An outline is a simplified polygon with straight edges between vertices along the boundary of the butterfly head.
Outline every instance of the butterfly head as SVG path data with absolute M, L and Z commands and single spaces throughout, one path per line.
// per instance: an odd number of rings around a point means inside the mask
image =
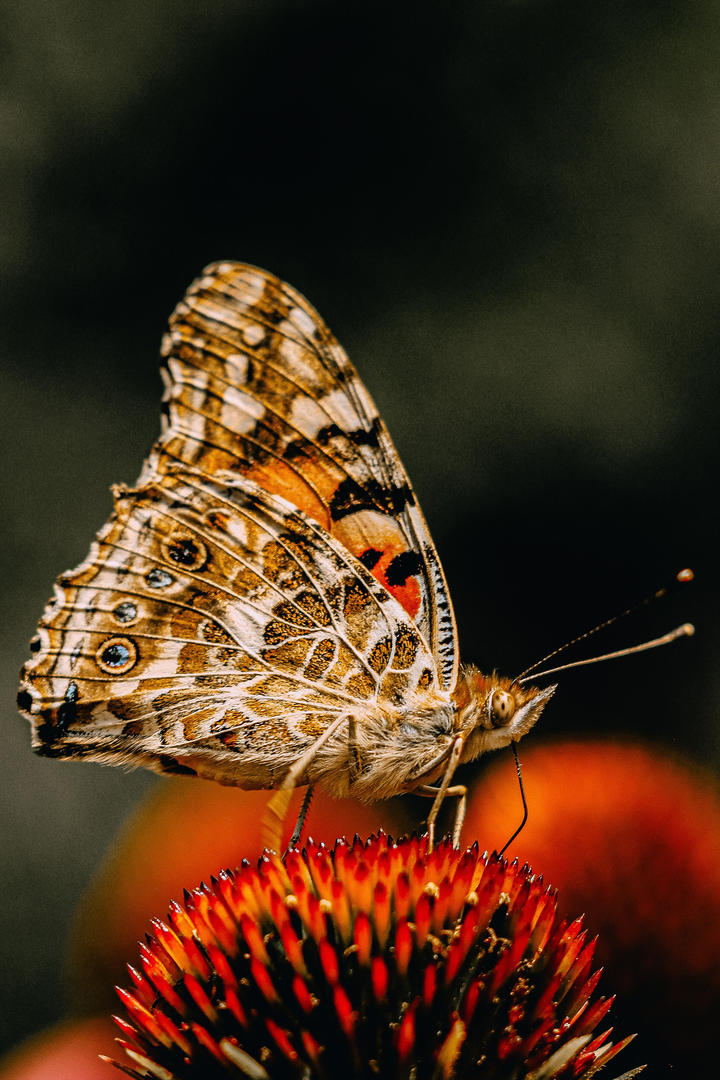
M 509 678 L 494 674 L 486 676 L 476 669 L 469 666 L 462 673 L 454 696 L 459 728 L 466 736 L 466 761 L 474 758 L 484 751 L 501 748 L 522 737 L 537 721 L 545 705 L 556 689 L 555 685 L 542 690 L 528 685 L 521 686 Z

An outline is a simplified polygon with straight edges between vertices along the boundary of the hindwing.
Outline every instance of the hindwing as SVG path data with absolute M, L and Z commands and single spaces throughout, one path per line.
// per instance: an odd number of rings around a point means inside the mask
M 34 658 L 25 665 L 19 703 L 32 722 L 35 749 L 52 756 L 141 763 L 160 771 L 191 771 L 246 787 L 275 787 L 291 763 L 338 717 L 386 717 L 390 726 L 404 713 L 417 714 L 450 700 L 442 690 L 435 660 L 413 620 L 399 603 L 344 546 L 311 517 L 242 475 L 218 474 L 213 480 L 197 472 L 170 468 L 135 489 L 116 489 L 114 512 L 81 566 L 61 577 L 40 624 Z

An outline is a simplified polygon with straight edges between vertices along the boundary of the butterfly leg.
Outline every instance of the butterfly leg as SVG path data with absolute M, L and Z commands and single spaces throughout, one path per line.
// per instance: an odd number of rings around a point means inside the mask
M 460 845 L 460 837 L 466 813 L 467 789 L 465 785 L 452 785 L 445 791 L 444 796 L 457 797 L 458 801 L 453 828 L 453 846 L 457 849 Z M 438 786 L 424 785 L 413 790 L 412 794 L 428 797 L 436 798 L 440 790 Z M 430 827 L 427 833 L 430 837 Z M 434 827 L 433 829 L 433 840 L 434 838 Z
M 288 849 L 297 847 L 301 838 L 305 823 L 312 799 L 314 791 L 313 785 L 308 785 L 303 800 L 293 832 L 288 845 Z
M 453 833 L 453 847 L 459 850 L 462 830 L 466 814 L 467 802 L 467 788 L 463 785 L 456 785 L 452 793 L 458 796 Z
M 466 794 L 466 789 L 459 785 L 451 790 L 450 783 L 453 775 L 460 762 L 464 745 L 464 739 L 460 735 L 453 743 L 448 762 L 440 785 L 436 788 L 430 785 L 422 785 L 415 790 L 421 794 L 434 795 L 434 801 L 427 819 L 428 835 L 428 849 L 432 850 L 434 842 L 435 824 L 442 802 L 447 794 L 458 794 L 463 800 Z M 459 831 L 456 818 L 454 835 Z M 464 804 L 461 812 L 464 818 Z M 463 823 L 460 819 L 460 828 Z
M 348 715 L 341 715 L 334 720 L 322 734 L 289 769 L 281 785 L 268 802 L 263 821 L 263 838 L 266 846 L 276 851 L 280 850 L 283 823 L 293 791 L 321 748 L 337 731 L 342 724 L 348 722 Z
M 349 783 L 351 788 L 361 774 L 362 770 L 362 763 L 357 746 L 356 737 L 356 722 L 354 717 L 349 718 L 348 733 L 348 751 L 349 773 Z

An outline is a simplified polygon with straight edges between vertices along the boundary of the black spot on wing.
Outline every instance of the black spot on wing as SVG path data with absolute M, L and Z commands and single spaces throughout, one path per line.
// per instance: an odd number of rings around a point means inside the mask
M 181 763 L 176 759 L 169 755 L 157 755 L 157 762 L 162 772 L 173 775 L 186 775 L 193 776 L 197 775 L 196 771 L 190 767 Z
M 68 756 L 68 751 L 66 747 L 57 746 L 58 742 L 76 719 L 79 696 L 78 685 L 74 682 L 70 682 L 66 691 L 63 704 L 55 711 L 47 711 L 42 713 L 42 723 L 36 723 L 35 734 L 40 741 L 41 745 L 35 745 L 35 751 L 44 756 L 59 757 Z M 32 701 L 31 695 L 25 690 L 21 690 L 18 696 L 18 707 L 25 712 L 30 712 Z
M 17 696 L 17 705 L 19 710 L 30 714 L 33 700 L 32 697 L 28 691 L 24 689 L 21 689 Z
M 282 451 L 283 457 L 287 460 L 293 460 L 299 457 L 308 456 L 309 440 L 301 439 L 290 441 Z
M 370 571 L 374 568 L 379 560 L 382 556 L 382 551 L 376 548 L 369 548 L 358 556 L 359 561 Z
M 50 758 L 79 760 L 90 757 L 97 752 L 95 748 L 89 745 L 64 741 L 60 742 L 56 741 L 57 732 L 51 725 L 45 724 L 35 730 L 42 743 L 32 747 L 39 756 Z
M 37 737 L 41 740 L 41 744 L 34 747 L 35 750 L 40 756 L 54 758 L 61 758 L 69 756 L 68 748 L 55 743 L 57 733 L 55 728 L 50 723 L 44 723 L 37 726 L 36 731 Z
M 166 549 L 169 559 L 181 565 L 195 568 L 199 557 L 199 550 L 197 544 L 189 538 L 184 537 L 171 540 L 168 544 Z
M 336 423 L 331 423 L 319 429 L 314 439 L 314 441 L 323 446 L 326 446 L 333 438 L 342 437 L 343 433 Z
M 369 429 L 359 428 L 347 433 L 348 438 L 356 447 L 365 446 L 376 448 L 379 446 L 379 440 L 378 433 L 380 429 L 380 419 L 376 418 Z
M 72 724 L 76 717 L 79 694 L 78 688 L 76 682 L 71 682 L 69 685 L 65 694 L 64 702 L 57 711 L 56 725 L 59 732 L 63 732 Z
M 332 516 L 335 520 L 359 511 L 373 508 L 373 503 L 367 492 L 351 479 L 347 479 L 339 484 L 330 501 L 329 507 Z
M 386 578 L 387 582 L 391 587 L 402 586 L 404 585 L 408 577 L 414 576 L 420 572 L 423 565 L 422 560 L 418 553 L 413 551 L 405 551 L 393 558 L 388 567 L 386 573 Z
M 334 521 L 362 510 L 379 510 L 394 516 L 402 512 L 405 507 L 414 503 L 414 496 L 408 484 L 396 486 L 384 485 L 374 480 L 365 482 L 362 487 L 353 479 L 347 479 L 339 484 L 330 502 L 330 511 Z
M 313 437 L 295 439 L 287 444 L 283 451 L 283 456 L 289 459 L 293 459 L 308 454 L 308 448 L 313 445 L 328 447 L 334 439 L 340 439 L 348 441 L 353 447 L 360 447 L 364 446 L 375 448 L 379 447 L 377 420 L 369 429 L 359 428 L 348 432 L 344 431 L 335 423 L 328 424 L 319 429 Z

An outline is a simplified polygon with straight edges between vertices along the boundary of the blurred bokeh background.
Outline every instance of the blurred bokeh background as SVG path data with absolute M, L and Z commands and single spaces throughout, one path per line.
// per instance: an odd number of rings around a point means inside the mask
M 65 932 L 79 898 L 122 821 L 155 780 L 151 775 L 35 759 L 14 705 L 17 672 L 56 574 L 81 560 L 110 509 L 109 484 L 133 480 L 158 429 L 157 347 L 167 316 L 192 278 L 212 259 L 237 258 L 271 268 L 306 294 L 340 337 L 379 405 L 418 492 L 449 577 L 465 659 L 514 674 L 577 633 L 656 588 L 686 564 L 696 569 L 697 583 L 597 639 L 593 652 L 634 643 L 690 619 L 699 633 L 665 650 L 569 674 L 531 739 L 538 745 L 563 733 L 635 737 L 719 769 L 720 749 L 717 606 L 720 302 L 720 7 L 717 2 L 498 0 L 485 3 L 287 2 L 199 4 L 193 0 L 121 0 L 113 4 L 4 0 L 0 114 L 2 396 L 3 576 L 0 831 L 2 862 L 0 1046 L 6 1047 L 61 1015 Z

